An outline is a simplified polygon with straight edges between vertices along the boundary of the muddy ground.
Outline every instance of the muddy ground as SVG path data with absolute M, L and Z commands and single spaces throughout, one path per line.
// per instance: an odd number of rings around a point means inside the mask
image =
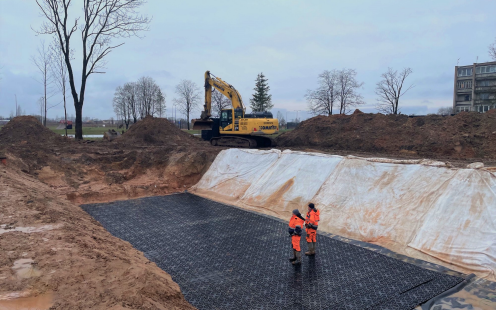
M 56 309 L 187 309 L 192 308 L 184 299 L 177 284 L 163 271 L 124 241 L 112 236 L 77 205 L 182 192 L 198 182 L 222 148 L 213 146 L 177 129 L 165 120 L 149 118 L 135 125 L 119 139 L 112 141 L 80 142 L 64 138 L 48 130 L 32 117 L 18 117 L 4 126 L 0 132 L 0 157 L 7 157 L 6 165 L 0 163 L 0 279 L 0 307 L 15 309 L 19 304 L 52 306 Z M 365 152 L 358 150 L 337 149 L 323 146 L 304 145 L 288 147 L 297 150 L 331 152 L 335 154 L 374 157 L 385 157 L 383 153 Z M 439 158 L 452 159 L 458 167 L 476 161 L 495 162 L 490 159 L 456 158 L 437 154 Z M 400 152 L 393 158 L 412 158 L 413 154 Z

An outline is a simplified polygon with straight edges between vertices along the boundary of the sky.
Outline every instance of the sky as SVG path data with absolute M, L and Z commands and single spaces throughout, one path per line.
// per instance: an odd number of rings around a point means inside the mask
M 400 70 L 407 66 L 414 71 L 405 83 L 416 85 L 401 99 L 400 110 L 405 114 L 423 115 L 436 112 L 438 108 L 452 106 L 454 66 L 489 61 L 488 47 L 496 39 L 496 0 L 418 0 L 414 1 L 380 0 L 351 0 L 347 1 L 321 0 L 177 1 L 149 0 L 141 9 L 141 13 L 152 18 L 149 31 L 142 33 L 142 38 L 115 39 L 113 43 L 126 43 L 108 55 L 105 73 L 89 76 L 82 116 L 103 119 L 115 118 L 112 101 L 116 87 L 144 76 L 153 77 L 166 95 L 167 115 L 174 113 L 172 102 L 175 87 L 182 79 L 193 80 L 202 92 L 206 69 L 236 87 L 243 97 L 245 105 L 249 106 L 257 74 L 261 72 L 267 77 L 274 106 L 273 113 L 280 111 L 289 119 L 310 117 L 304 96 L 307 90 L 317 88 L 317 76 L 324 70 L 351 68 L 357 70 L 357 80 L 364 83 L 359 92 L 364 97 L 366 104 L 358 108 L 365 112 L 376 112 L 375 85 L 388 67 Z M 15 109 L 15 98 L 26 114 L 39 114 L 38 100 L 43 92 L 40 73 L 31 60 L 42 40 L 48 44 L 52 39 L 48 36 L 37 36 L 33 30 L 39 27 L 44 20 L 34 0 L 0 0 L 0 116 L 9 116 Z M 48 117 L 63 116 L 60 93 L 56 92 L 48 105 L 57 105 L 48 111 Z M 81 51 L 75 40 L 74 69 L 81 68 Z M 81 0 L 74 0 L 71 13 L 74 19 L 81 11 Z M 68 114 L 75 114 L 73 104 L 69 101 Z

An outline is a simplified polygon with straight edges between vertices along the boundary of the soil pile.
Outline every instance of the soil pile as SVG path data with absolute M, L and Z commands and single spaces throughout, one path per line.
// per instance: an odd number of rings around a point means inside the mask
M 357 111 L 351 115 L 318 116 L 304 121 L 294 130 L 283 134 L 277 138 L 278 145 L 285 147 L 310 147 L 318 149 L 347 150 L 352 151 L 422 156 L 434 158 L 441 157 L 465 159 L 470 158 L 496 158 L 496 110 L 492 110 L 487 113 L 463 112 L 453 116 L 445 116 L 433 115 L 414 117 L 403 115 L 368 114 Z
M 116 141 L 128 144 L 132 143 L 139 144 L 150 144 L 173 145 L 192 145 L 201 142 L 193 136 L 183 131 L 166 119 L 162 118 L 155 118 L 148 115 L 146 118 L 131 126 L 129 130 L 126 132 L 118 139 Z
M 42 143 L 61 142 L 65 140 L 64 138 L 44 126 L 33 116 L 19 116 L 14 118 L 3 127 L 0 131 L 0 145 L 22 143 L 32 144 L 35 143 Z

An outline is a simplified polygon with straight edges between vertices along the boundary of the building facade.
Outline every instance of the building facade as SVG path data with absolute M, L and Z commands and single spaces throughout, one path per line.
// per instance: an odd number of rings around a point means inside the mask
M 484 113 L 491 109 L 496 109 L 496 62 L 487 62 L 485 63 L 475 63 L 469 66 L 456 66 L 455 71 L 453 105 L 453 110 L 455 114 L 463 111 L 474 111 Z

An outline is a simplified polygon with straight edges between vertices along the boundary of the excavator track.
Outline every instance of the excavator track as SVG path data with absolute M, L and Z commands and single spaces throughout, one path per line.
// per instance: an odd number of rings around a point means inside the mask
M 268 147 L 272 147 L 276 146 L 276 142 L 272 139 L 267 137 L 249 137 L 251 138 L 236 136 L 222 136 L 220 137 L 215 137 L 210 140 L 211 145 L 216 146 L 232 147 L 241 148 L 247 148 Z

